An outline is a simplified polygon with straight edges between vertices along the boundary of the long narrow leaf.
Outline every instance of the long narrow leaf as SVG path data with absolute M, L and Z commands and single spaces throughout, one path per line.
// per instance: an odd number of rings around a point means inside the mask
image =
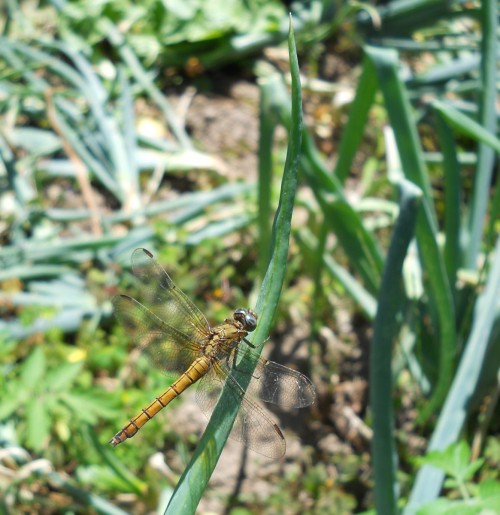
M 302 123 L 299 72 L 292 27 L 290 26 L 289 42 L 292 82 L 292 123 L 290 131 L 289 144 L 282 185 L 279 205 L 274 222 L 271 258 L 257 301 L 256 310 L 260 317 L 259 324 L 253 336 L 253 341 L 263 341 L 269 332 L 279 299 L 285 274 L 293 207 L 296 192 Z M 231 395 L 226 395 L 224 391 L 191 461 L 182 476 L 172 497 L 165 513 L 186 515 L 194 513 L 222 451 L 239 408 Z M 246 376 L 250 379 L 251 375 Z
M 471 117 L 459 111 L 450 104 L 446 102 L 435 100 L 432 104 L 433 108 L 437 110 L 458 133 L 469 137 L 477 141 L 489 146 L 498 153 L 500 153 L 500 139 L 496 138 L 493 132 L 489 131 Z
M 453 299 L 443 258 L 438 245 L 436 216 L 434 210 L 430 188 L 430 183 L 423 161 L 423 156 L 406 92 L 398 73 L 398 64 L 397 54 L 390 50 L 367 46 L 365 50 L 374 63 L 377 73 L 380 88 L 384 96 L 385 104 L 394 132 L 405 177 L 421 188 L 424 194 L 421 211 L 417 223 L 417 240 L 427 279 L 426 283 L 433 312 L 437 313 L 439 324 L 439 374 L 433 394 L 427 405 L 420 415 L 420 419 L 424 420 L 443 402 L 452 379 L 455 360 L 456 331 Z
M 491 333 L 495 320 L 495 311 L 500 295 L 500 238 L 498 238 L 494 255 L 484 290 L 476 302 L 473 322 L 470 335 L 451 388 L 439 417 L 437 424 L 429 444 L 428 450 L 443 450 L 458 439 L 468 413 L 468 404 L 480 379 Z M 444 471 L 425 465 L 418 473 L 405 514 L 410 515 L 414 514 L 421 505 L 436 498 L 439 494 L 444 477 Z
M 372 293 L 377 292 L 380 282 L 383 260 L 380 249 L 372 233 L 367 230 L 361 217 L 345 198 L 341 187 L 337 186 L 339 193 L 332 197 L 323 188 L 319 183 L 324 181 L 317 181 L 318 163 L 314 166 L 311 160 L 304 161 L 302 169 L 309 183 L 324 214 L 325 220 L 324 222 L 337 237 L 341 246 L 351 263 L 355 264 L 357 272 L 362 276 L 366 288 Z
M 480 99 L 480 124 L 488 131 L 495 134 L 497 126 L 497 121 L 496 117 L 498 96 L 496 80 L 497 76 L 498 22 L 498 0 L 482 0 L 481 5 L 482 46 L 481 59 L 481 69 L 482 83 Z M 472 202 L 469 220 L 469 243 L 466 254 L 466 266 L 475 268 L 484 228 L 485 219 L 487 212 L 490 186 L 495 156 L 493 149 L 483 143 L 479 145 L 478 158 Z
M 167 99 L 155 85 L 150 75 L 143 67 L 136 55 L 128 44 L 124 35 L 109 19 L 104 17 L 98 20 L 98 29 L 100 33 L 107 34 L 108 39 L 114 47 L 135 78 L 147 92 L 163 113 L 168 124 L 173 133 L 181 144 L 183 148 L 191 148 L 192 144 L 184 128 L 175 114 Z M 69 3 L 65 0 L 51 0 L 51 2 L 58 11 L 63 11 Z
M 396 470 L 395 447 L 393 433 L 394 427 L 392 401 L 392 359 L 394 343 L 399 332 L 398 313 L 404 298 L 402 290 L 402 270 L 409 244 L 413 238 L 421 196 L 421 191 L 408 181 L 401 181 L 401 190 L 400 213 L 393 232 L 383 274 L 374 326 L 374 332 L 370 354 L 370 401 L 373 419 L 374 436 L 372 443 L 375 484 L 375 504 L 377 512 L 389 515 L 397 513 Z
M 436 117 L 436 127 L 443 154 L 443 161 L 445 196 L 444 202 L 445 216 L 445 234 L 444 257 L 446 267 L 450 286 L 454 294 L 458 269 L 460 265 L 460 254 L 461 212 L 460 213 L 461 197 L 461 182 L 460 169 L 455 144 L 449 127 L 439 114 Z
M 375 299 L 362 285 L 359 281 L 329 255 L 321 253 L 320 257 L 325 267 L 326 271 L 342 285 L 346 292 L 358 305 L 363 312 L 371 321 L 375 316 L 377 303 Z M 316 259 L 315 252 L 318 248 L 318 244 L 313 236 L 307 228 L 303 228 L 296 234 L 296 238 L 301 248 L 302 252 L 308 256 L 310 263 Z
M 324 212 L 325 222 L 329 228 L 337 237 L 350 262 L 357 264 L 357 271 L 363 278 L 366 285 L 373 294 L 378 289 L 383 261 L 382 254 L 372 233 L 367 230 L 360 215 L 354 209 L 345 197 L 341 181 L 328 168 L 320 155 L 308 130 L 304 127 L 302 137 L 302 159 L 301 168 Z M 274 104 L 279 114 L 282 124 L 289 128 L 290 118 L 289 102 L 285 101 L 287 94 L 276 95 Z M 344 167 L 353 158 L 348 156 L 344 159 Z M 347 149 L 348 155 L 352 149 Z M 360 110 L 367 109 L 366 105 Z
M 354 158 L 362 138 L 363 132 L 360 128 L 366 126 L 369 111 L 373 103 L 376 90 L 376 75 L 373 65 L 370 60 L 365 57 L 363 62 L 362 73 L 357 86 L 356 95 L 350 109 L 348 121 L 343 131 L 339 146 L 337 162 L 335 166 L 334 174 L 339 180 L 343 184 L 347 178 Z
M 261 82 L 260 87 L 260 95 L 259 118 L 260 122 L 259 135 L 259 148 L 258 152 L 259 156 L 259 174 L 258 193 L 259 201 L 258 210 L 259 244 L 259 274 L 261 279 L 263 278 L 268 265 L 270 256 L 271 230 L 270 224 L 271 210 L 272 168 L 272 145 L 274 133 L 277 122 L 272 103 L 273 97 L 278 94 L 282 86 L 282 82 L 281 77 L 276 74 Z

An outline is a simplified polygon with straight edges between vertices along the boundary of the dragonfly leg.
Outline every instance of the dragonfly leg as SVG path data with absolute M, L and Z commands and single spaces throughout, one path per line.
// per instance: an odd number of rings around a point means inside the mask
M 248 340 L 245 338 L 243 338 L 243 341 L 250 347 L 254 349 L 258 347 L 257 346 L 253 344 Z
M 237 355 L 239 348 L 238 347 L 234 348 L 231 354 L 226 356 L 226 362 L 228 366 L 233 369 L 239 371 L 244 372 L 239 369 L 239 368 L 237 364 Z M 232 366 L 230 365 L 229 360 L 232 359 Z
M 239 348 L 240 347 L 237 347 L 233 350 L 232 355 L 232 366 L 230 365 L 229 360 L 231 358 L 228 354 L 226 357 L 226 362 L 229 367 L 243 374 L 248 374 L 245 370 L 241 369 L 237 364 L 237 355 Z M 255 374 L 255 370 L 252 374 L 253 379 L 254 378 L 259 380 L 260 376 Z M 247 343 L 252 347 L 255 348 L 250 342 L 244 341 Z
M 228 366 L 235 369 L 237 370 L 237 358 L 238 348 L 236 347 L 233 351 L 233 352 L 226 355 L 226 362 Z M 231 358 L 232 356 L 232 367 L 231 366 L 229 361 Z

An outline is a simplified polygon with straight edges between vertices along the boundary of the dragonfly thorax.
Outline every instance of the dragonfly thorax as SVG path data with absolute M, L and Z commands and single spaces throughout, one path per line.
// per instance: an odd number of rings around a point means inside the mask
M 241 308 L 239 308 L 234 311 L 233 316 L 234 321 L 239 323 L 244 331 L 249 332 L 254 331 L 257 325 L 257 320 L 258 316 L 253 310 Z

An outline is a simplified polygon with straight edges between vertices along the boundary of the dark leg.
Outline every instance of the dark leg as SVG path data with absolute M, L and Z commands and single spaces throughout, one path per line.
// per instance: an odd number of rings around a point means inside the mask
M 253 349 L 258 348 L 256 347 L 258 346 L 254 345 L 245 338 L 241 339 L 250 347 Z

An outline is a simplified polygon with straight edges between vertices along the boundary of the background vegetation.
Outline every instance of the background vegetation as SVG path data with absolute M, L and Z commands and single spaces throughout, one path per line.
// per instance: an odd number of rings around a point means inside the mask
M 0 22 L 0 264 L 0 511 L 7 513 L 142 513 L 165 510 L 174 490 L 192 492 L 192 469 L 202 476 L 200 513 L 394 513 L 499 513 L 500 226 L 500 191 L 498 179 L 498 5 L 494 2 L 393 1 L 385 4 L 368 3 L 199 1 L 90 2 L 55 0 L 43 2 L 6 0 Z M 212 478 L 197 447 L 202 431 L 189 391 L 130 441 L 113 450 L 106 444 L 128 418 L 159 394 L 170 380 L 144 363 L 111 315 L 111 299 L 118 291 L 134 292 L 128 269 L 131 251 L 140 246 L 150 249 L 212 322 L 221 322 L 234 307 L 258 304 L 263 312 L 277 312 L 266 355 L 308 373 L 318 389 L 317 405 L 294 413 L 274 412 L 289 441 L 286 460 L 273 464 L 228 442 Z M 301 127 L 294 39 L 287 54 L 288 13 L 291 9 L 300 67 L 305 125 Z M 265 296 L 270 284 L 262 282 L 270 260 L 275 273 L 287 272 L 281 295 Z M 292 162 L 301 137 L 298 186 L 292 215 L 295 169 Z M 172 501 L 171 514 L 195 511 L 196 497 L 190 507 Z

